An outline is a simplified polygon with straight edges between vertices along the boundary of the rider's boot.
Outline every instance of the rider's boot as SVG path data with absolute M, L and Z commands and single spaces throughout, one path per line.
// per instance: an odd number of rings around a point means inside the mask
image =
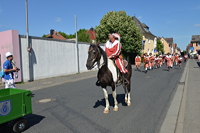
M 96 81 L 96 86 L 100 86 L 101 85 L 99 80 Z

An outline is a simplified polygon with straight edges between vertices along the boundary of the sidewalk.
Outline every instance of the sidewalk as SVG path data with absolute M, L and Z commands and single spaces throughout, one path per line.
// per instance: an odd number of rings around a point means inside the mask
M 186 82 L 182 100 L 181 107 L 177 124 L 177 128 L 176 133 L 200 133 L 200 66 L 199 68 L 195 60 L 189 60 L 188 65 L 188 74 L 186 78 Z
M 177 89 L 166 116 L 161 128 L 160 133 L 200 133 L 200 82 L 200 67 L 197 66 L 196 60 L 189 59 L 184 69 L 184 71 L 181 78 L 179 83 Z
M 27 82 L 19 84 L 16 84 L 16 88 L 28 90 L 31 90 L 32 91 L 53 86 L 69 82 L 72 82 L 77 81 L 83 79 L 94 77 L 96 77 L 97 73 L 97 71 L 95 70 L 91 71 L 78 74 L 75 74 L 63 76 L 51 78 L 44 79 L 38 80 L 36 80 L 32 82 Z M 0 89 L 3 89 L 4 88 L 4 84 L 0 84 Z

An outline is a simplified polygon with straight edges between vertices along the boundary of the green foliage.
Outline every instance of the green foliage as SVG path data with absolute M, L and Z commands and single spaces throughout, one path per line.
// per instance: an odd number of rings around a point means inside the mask
M 47 37 L 47 35 L 45 34 L 41 37 Z
M 121 38 L 122 47 L 122 51 L 124 54 L 128 53 L 132 53 L 139 54 L 141 50 L 142 46 L 142 36 L 138 27 L 135 23 L 132 17 L 128 16 L 125 11 L 120 11 L 118 12 L 114 11 L 110 11 L 112 12 L 108 12 L 102 19 L 101 18 L 100 25 L 95 27 L 95 29 L 97 41 L 100 40 L 101 43 L 105 43 L 108 39 L 108 36 L 109 32 L 114 31 L 120 34 Z
M 87 34 L 87 30 L 85 29 L 81 29 L 77 32 L 78 34 L 78 41 L 81 42 L 90 42 L 91 41 L 89 37 L 89 34 Z M 74 33 L 75 34 L 71 34 L 67 35 L 66 33 L 59 31 L 60 34 L 67 39 L 69 39 L 76 38 L 76 34 Z
M 75 34 L 71 34 L 67 35 L 66 33 L 59 31 L 58 33 L 62 35 L 64 38 L 69 39 L 76 38 Z
M 156 48 L 159 54 L 159 52 L 162 52 L 162 55 L 165 51 L 164 50 L 164 46 L 160 40 L 157 40 Z
M 90 42 L 91 40 L 89 34 L 88 34 L 86 29 L 81 29 L 77 32 L 78 34 L 78 41 L 81 42 Z

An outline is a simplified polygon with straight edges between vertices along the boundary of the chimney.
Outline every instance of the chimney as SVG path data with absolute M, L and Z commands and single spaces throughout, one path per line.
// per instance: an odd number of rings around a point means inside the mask
M 52 28 L 50 31 L 50 37 L 53 38 L 54 30 Z

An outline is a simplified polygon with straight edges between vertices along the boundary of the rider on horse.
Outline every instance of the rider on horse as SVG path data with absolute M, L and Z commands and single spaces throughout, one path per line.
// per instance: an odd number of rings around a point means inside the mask
M 109 59 L 113 59 L 115 62 L 117 66 L 121 72 L 124 80 L 125 82 L 125 84 L 129 84 L 129 81 L 127 79 L 128 74 L 127 74 L 128 72 L 124 65 L 123 60 L 124 59 L 120 58 L 121 50 L 122 46 L 120 42 L 120 36 L 119 34 L 114 32 L 110 32 L 108 36 L 109 38 L 110 39 L 106 42 L 105 47 L 105 51 L 107 55 L 107 56 Z M 97 85 L 101 85 L 100 84 L 97 80 Z M 118 40 L 115 39 L 117 38 Z

